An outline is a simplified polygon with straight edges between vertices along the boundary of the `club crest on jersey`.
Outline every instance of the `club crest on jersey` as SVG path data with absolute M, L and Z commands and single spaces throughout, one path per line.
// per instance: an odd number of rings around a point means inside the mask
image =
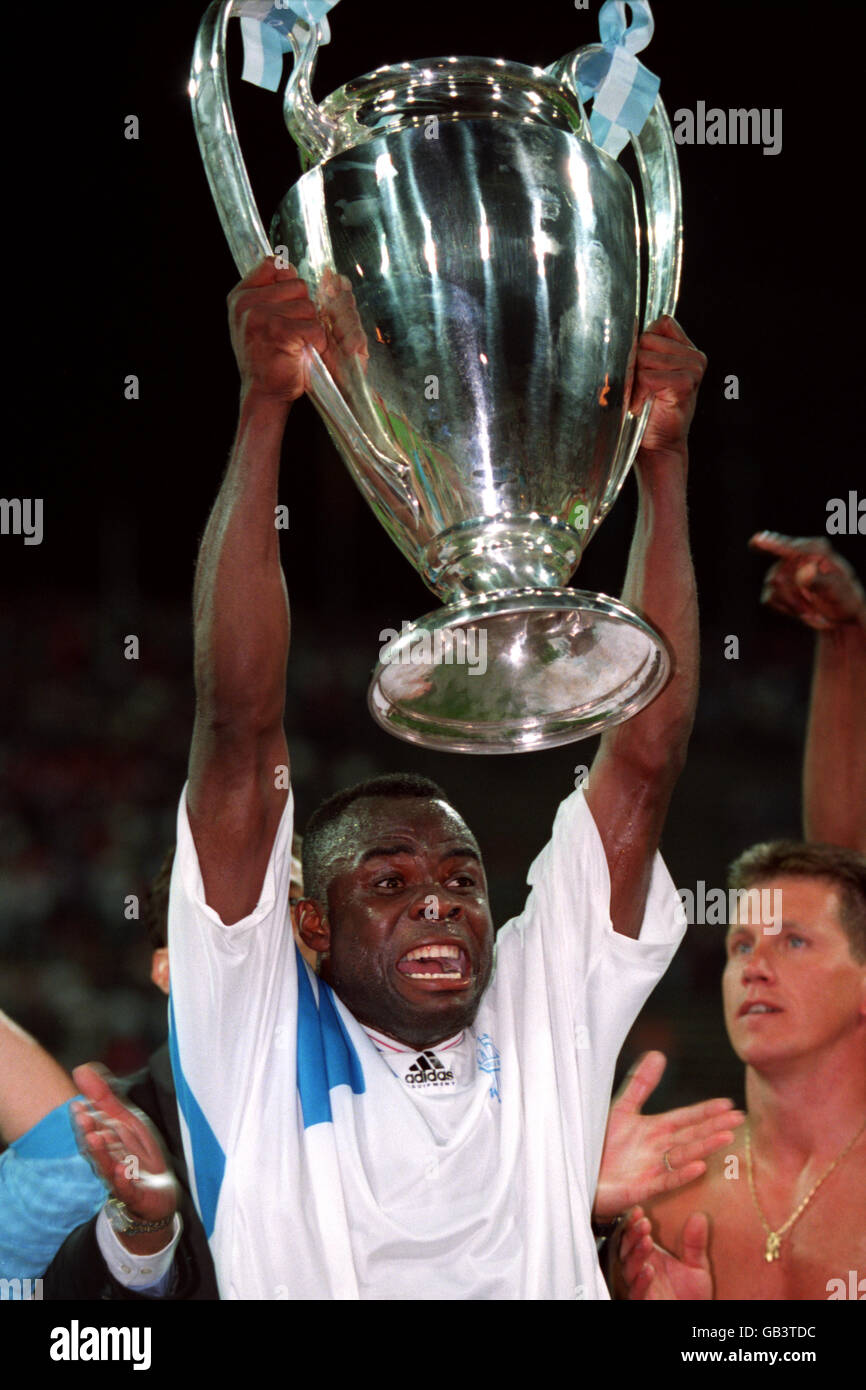
M 501 1066 L 500 1055 L 489 1034 L 485 1033 L 478 1036 L 476 1043 L 476 1054 L 478 1068 L 489 1075 L 490 1079 L 489 1096 L 501 1102 L 501 1095 L 499 1087 L 499 1075 Z
M 445 1066 L 432 1050 L 426 1050 L 419 1054 L 404 1076 L 404 1081 L 415 1088 L 424 1087 L 452 1087 L 456 1084 L 453 1071 Z

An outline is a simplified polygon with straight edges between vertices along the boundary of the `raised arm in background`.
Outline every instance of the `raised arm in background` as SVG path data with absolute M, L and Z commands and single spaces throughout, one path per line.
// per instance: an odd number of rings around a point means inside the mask
M 749 545 L 778 558 L 766 577 L 761 601 L 814 629 L 817 633 L 803 769 L 803 836 L 807 841 L 832 844 L 866 853 L 866 595 L 851 566 L 822 538 L 791 538 L 763 531 L 752 538 Z
M 635 608 L 666 638 L 674 657 L 674 673 L 666 689 L 639 715 L 605 733 L 590 773 L 587 800 L 603 842 L 611 878 L 611 917 L 615 931 L 634 937 L 640 930 L 652 867 L 673 789 L 683 766 L 694 716 L 698 685 L 698 623 L 696 590 L 688 538 L 686 487 L 688 463 L 687 436 L 706 362 L 673 318 L 664 317 L 642 335 L 638 348 L 634 411 L 651 395 L 654 403 L 635 465 L 639 491 L 639 506 L 622 599 Z

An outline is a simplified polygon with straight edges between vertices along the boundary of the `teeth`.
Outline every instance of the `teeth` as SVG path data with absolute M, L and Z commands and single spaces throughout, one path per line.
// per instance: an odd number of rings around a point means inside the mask
M 443 974 L 440 972 L 407 972 L 407 978 L 426 979 L 448 979 L 453 980 L 459 977 L 454 974 Z
M 768 1013 L 774 1011 L 768 1006 L 761 1004 L 757 1004 L 749 1007 L 747 1013 L 751 1014 L 756 1013 Z
M 435 944 L 416 948 L 406 954 L 404 960 L 412 960 L 442 958 L 459 958 L 460 949 L 457 945 Z

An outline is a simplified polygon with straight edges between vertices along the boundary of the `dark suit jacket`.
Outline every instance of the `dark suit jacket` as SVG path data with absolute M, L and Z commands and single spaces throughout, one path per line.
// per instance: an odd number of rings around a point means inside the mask
M 180 1210 L 183 1220 L 183 1232 L 174 1257 L 176 1282 L 171 1297 L 175 1299 L 218 1300 L 215 1274 L 206 1236 L 191 1195 L 187 1168 L 184 1158 L 176 1098 L 167 1043 L 152 1055 L 144 1070 L 119 1080 L 119 1089 L 148 1116 L 162 1137 L 182 1190 Z M 68 1236 L 43 1277 L 43 1300 L 126 1300 L 147 1301 L 144 1296 L 124 1288 L 109 1273 L 96 1241 L 96 1216 Z

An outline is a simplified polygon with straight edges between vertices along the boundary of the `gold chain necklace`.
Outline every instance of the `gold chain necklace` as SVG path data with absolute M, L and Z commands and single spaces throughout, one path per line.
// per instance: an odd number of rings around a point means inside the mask
M 767 1263 L 772 1262 L 780 1257 L 781 1239 L 795 1223 L 826 1179 L 853 1147 L 866 1128 L 866 1121 L 816 1182 L 788 1219 L 775 1231 L 771 1230 L 758 1201 L 753 1174 L 750 1139 L 750 1127 L 747 1120 L 745 1132 L 745 1145 L 748 1181 L 752 1199 L 766 1233 L 766 1242 L 764 1258 Z

